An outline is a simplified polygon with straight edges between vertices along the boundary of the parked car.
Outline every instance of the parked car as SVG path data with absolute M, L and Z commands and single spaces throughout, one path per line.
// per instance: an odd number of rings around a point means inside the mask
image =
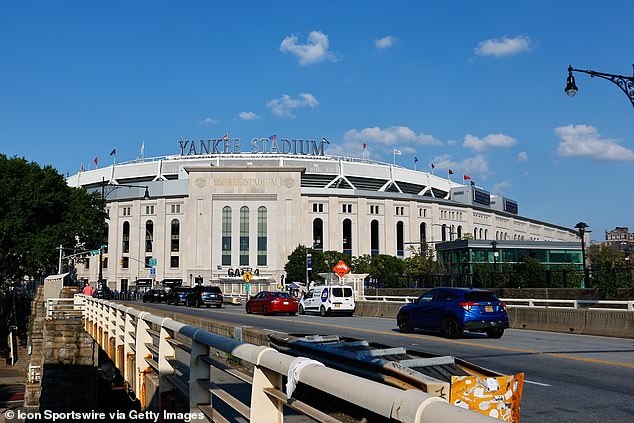
M 352 317 L 355 310 L 355 301 L 352 287 L 344 285 L 317 285 L 306 293 L 301 299 L 299 305 L 299 314 L 304 314 L 307 312 L 315 312 L 323 316 L 331 314 L 344 314 Z
M 223 301 L 223 295 L 221 289 L 216 286 L 204 286 L 200 285 L 192 288 L 187 297 L 187 306 L 192 307 L 200 307 L 203 305 L 210 307 L 212 304 L 218 308 L 222 307 Z
M 412 303 L 402 306 L 397 315 L 397 325 L 402 332 L 410 332 L 417 328 L 440 331 L 443 335 L 449 338 L 459 338 L 466 331 L 486 333 L 490 338 L 500 338 L 509 324 L 505 304 L 501 302 L 493 292 L 487 290 L 462 288 L 438 288 L 427 291 Z
M 261 313 L 265 315 L 272 313 L 288 313 L 289 315 L 293 315 L 297 314 L 299 301 L 287 292 L 266 291 L 262 291 L 246 302 L 246 311 L 248 314 L 253 313 Z
M 187 297 L 192 288 L 188 287 L 175 287 L 167 293 L 166 300 L 166 304 L 172 304 L 177 305 L 181 303 L 184 305 L 187 305 Z
M 92 295 L 94 298 L 103 299 L 111 299 L 112 297 L 112 292 L 108 287 L 104 287 L 94 291 Z
M 150 302 L 156 302 L 160 303 L 161 302 L 165 302 L 167 294 L 168 293 L 164 290 L 160 289 L 151 289 L 147 291 L 142 295 L 142 301 L 143 303 Z

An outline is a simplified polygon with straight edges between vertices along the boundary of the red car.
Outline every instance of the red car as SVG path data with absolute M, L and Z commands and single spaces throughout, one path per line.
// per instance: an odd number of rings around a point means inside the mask
M 290 315 L 295 315 L 298 311 L 298 305 L 299 301 L 286 292 L 262 291 L 246 302 L 246 311 L 248 314 L 253 313 L 261 313 L 265 315 L 271 313 L 287 313 Z

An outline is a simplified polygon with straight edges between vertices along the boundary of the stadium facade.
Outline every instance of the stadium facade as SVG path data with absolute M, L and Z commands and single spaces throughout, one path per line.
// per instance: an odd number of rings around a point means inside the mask
M 430 244 L 457 239 L 469 234 L 476 240 L 579 241 L 574 230 L 520 215 L 518 203 L 508 198 L 496 196 L 473 184 L 465 185 L 430 173 L 365 159 L 331 156 L 327 154 L 327 141 L 278 139 L 274 137 L 252 139 L 245 149 L 239 138 L 226 138 L 199 141 L 179 140 L 177 155 L 132 161 L 78 173 L 67 178 L 68 184 L 101 192 L 103 184 L 109 221 L 104 238 L 103 275 L 111 289 L 123 290 L 134 289 L 138 280 L 175 281 L 190 285 L 202 279 L 206 283 L 233 276 L 247 269 L 261 278 L 281 281 L 288 255 L 300 244 L 323 250 L 337 250 L 356 256 L 366 254 L 388 254 L 404 258 L 409 255 L 408 246 L 417 245 L 423 240 Z M 78 270 L 78 277 L 92 281 L 98 280 L 99 256 L 91 256 Z M 150 198 L 144 199 L 145 185 L 149 188 Z

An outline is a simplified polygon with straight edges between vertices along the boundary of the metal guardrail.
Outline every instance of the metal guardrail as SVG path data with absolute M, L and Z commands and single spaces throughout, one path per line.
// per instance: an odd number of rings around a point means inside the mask
M 83 312 L 84 306 L 82 301 L 77 298 L 50 298 L 46 300 L 46 317 L 53 320 L 66 319 L 81 319 L 83 316 Z
M 557 299 L 531 299 L 509 298 L 500 298 L 501 301 L 505 302 L 507 306 L 514 307 L 554 308 L 590 309 L 600 311 L 634 311 L 634 301 L 602 300 L 579 300 Z M 363 300 L 371 302 L 398 302 L 409 303 L 414 301 L 418 297 L 402 296 L 370 296 L 366 295 Z M 618 307 L 603 307 L 610 305 Z
M 214 334 L 205 330 L 108 301 L 77 295 L 85 304 L 84 314 L 86 330 L 110 356 L 144 406 L 145 373 L 158 374 L 158 394 L 176 392 L 189 402 L 190 410 L 210 421 L 227 421 L 212 404 L 212 394 L 215 404 L 220 401 L 251 422 L 281 422 L 289 409 L 321 422 L 339 422 L 317 406 L 286 395 L 282 385 L 283 376 L 295 377 L 304 384 L 322 393 L 328 394 L 383 417 L 406 423 L 441 423 L 448 422 L 491 423 L 497 420 L 481 414 L 454 406 L 443 400 L 418 390 L 403 390 L 323 366 L 318 363 L 301 366 L 299 359 L 264 346 L 257 346 Z M 223 371 L 251 386 L 249 406 L 213 382 L 212 370 Z M 222 364 L 210 355 L 210 349 L 221 351 L 253 367 L 253 373 L 249 375 Z M 189 355 L 188 361 L 179 357 Z

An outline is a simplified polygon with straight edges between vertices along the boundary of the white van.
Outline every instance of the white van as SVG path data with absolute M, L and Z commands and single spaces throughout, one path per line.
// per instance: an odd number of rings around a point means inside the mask
M 344 314 L 352 317 L 355 310 L 355 303 L 353 290 L 351 286 L 345 285 L 317 285 L 312 288 L 301 298 L 299 306 L 299 314 L 304 314 L 307 312 L 319 313 L 322 317 L 330 314 Z

